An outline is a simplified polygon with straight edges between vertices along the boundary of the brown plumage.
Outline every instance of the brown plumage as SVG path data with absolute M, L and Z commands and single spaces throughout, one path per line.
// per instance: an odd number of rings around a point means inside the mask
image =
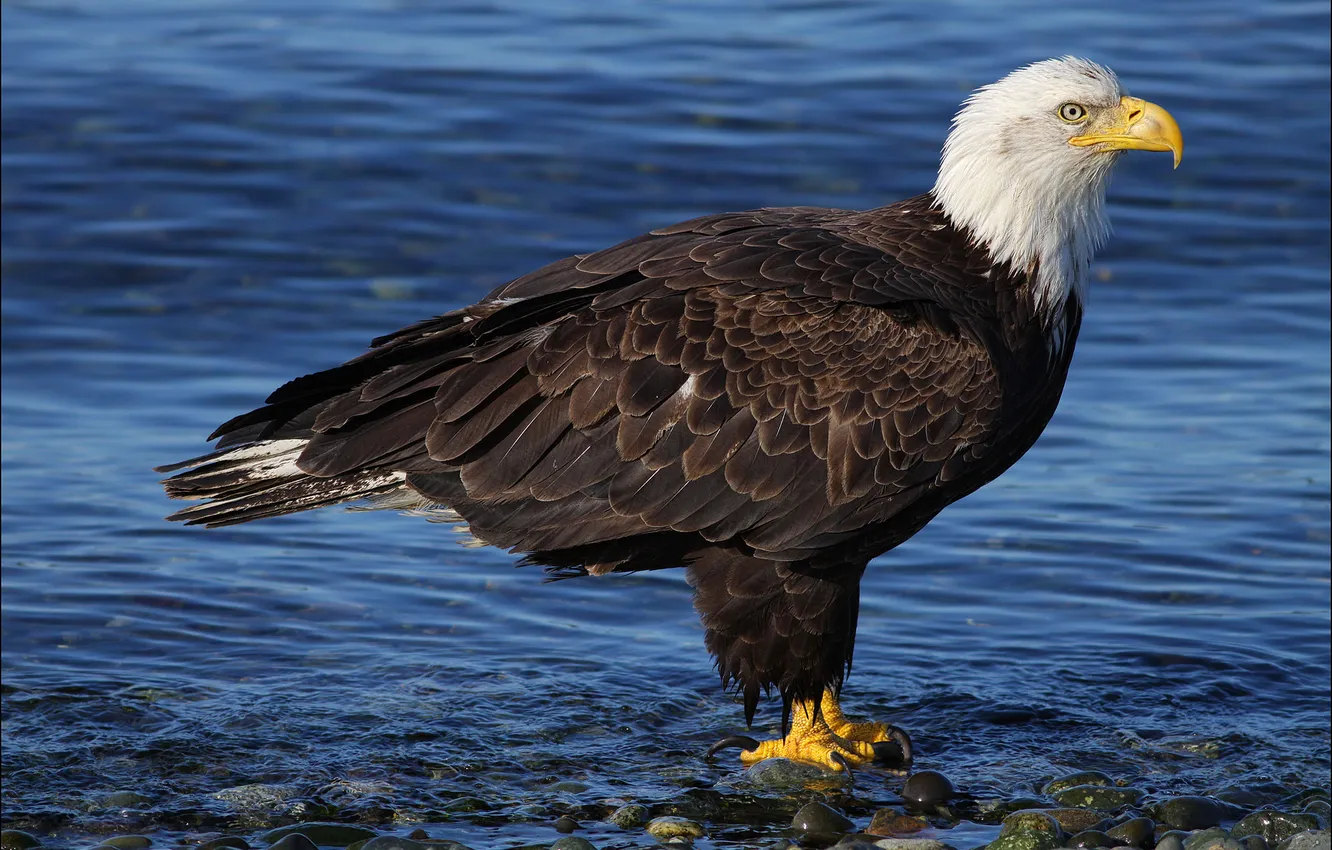
M 867 213 L 792 207 L 710 216 L 661 229 L 594 254 L 562 260 L 500 287 L 479 303 L 381 337 L 369 352 L 339 367 L 294 380 L 271 394 L 266 405 L 218 427 L 219 449 L 165 483 L 170 496 L 208 500 L 171 518 L 215 527 L 355 499 L 377 499 L 389 506 L 431 505 L 454 510 L 478 539 L 546 565 L 558 576 L 685 566 L 722 679 L 739 688 L 751 721 L 761 690 L 776 686 L 787 705 L 839 688 L 852 659 L 861 575 L 868 561 L 910 537 L 944 507 L 996 477 L 1030 447 L 1054 413 L 1082 313 L 1075 297 L 1047 319 L 1035 308 L 1027 271 L 998 266 L 925 195 Z

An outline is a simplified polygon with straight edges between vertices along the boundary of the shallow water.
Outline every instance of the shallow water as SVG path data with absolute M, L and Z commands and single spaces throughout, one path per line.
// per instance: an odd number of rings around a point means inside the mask
M 794 807 L 784 792 L 749 788 L 733 760 L 704 764 L 701 751 L 742 722 L 739 707 L 719 693 L 681 575 L 663 574 L 548 584 L 501 552 L 460 548 L 447 528 L 392 514 L 328 511 L 209 533 L 163 523 L 170 508 L 148 468 L 203 452 L 202 436 L 288 378 L 348 359 L 377 334 L 472 301 L 512 275 L 698 213 L 772 205 L 875 206 L 928 188 L 947 123 L 964 93 L 1027 61 L 1072 52 L 1102 60 L 1180 119 L 1189 147 L 1178 172 L 1161 155 L 1126 157 L 1110 194 L 1117 235 L 1098 259 L 1094 294 L 1062 407 L 1036 449 L 1001 479 L 950 510 L 867 572 L 848 710 L 909 728 L 926 766 L 981 796 L 1016 796 L 1066 768 L 1099 768 L 1160 793 L 1258 789 L 1270 799 L 1328 782 L 1329 464 L 1328 8 L 1322 2 L 1065 4 L 963 2 L 915 8 L 865 0 L 759 5 L 504 3 L 121 2 L 5 3 L 3 32 L 3 823 L 78 838 L 109 830 L 255 829 L 299 814 L 400 824 L 424 821 L 475 845 L 555 838 L 549 821 L 564 811 L 588 819 L 610 798 L 656 804 L 693 799 L 719 847 L 780 835 Z M 893 801 L 901 776 L 863 770 L 845 808 Z M 268 785 L 268 802 L 242 804 L 228 788 Z M 779 720 L 771 701 L 760 711 L 761 732 Z

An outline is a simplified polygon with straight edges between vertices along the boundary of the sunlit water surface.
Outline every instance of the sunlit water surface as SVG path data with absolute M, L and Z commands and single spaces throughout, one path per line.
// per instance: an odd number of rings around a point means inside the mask
M 1094 295 L 1062 407 L 1037 447 L 1002 479 L 955 507 L 867 572 L 848 710 L 898 722 L 915 735 L 921 761 L 981 796 L 1015 796 L 1068 768 L 1098 768 L 1161 793 L 1257 787 L 1272 797 L 1327 783 L 1329 670 L 1328 6 L 1303 2 L 951 3 L 620 4 L 498 3 L 117 2 L 5 3 L 3 23 L 3 821 L 39 831 L 254 829 L 300 811 L 351 820 L 451 822 L 446 834 L 477 844 L 554 838 L 550 819 L 617 799 L 656 803 L 716 792 L 728 803 L 707 818 L 717 846 L 779 835 L 787 817 L 756 807 L 734 760 L 705 764 L 700 753 L 741 722 L 739 707 L 720 693 L 680 574 L 548 583 L 501 552 L 460 548 L 447 528 L 394 514 L 328 511 L 210 533 L 171 525 L 151 466 L 201 453 L 203 435 L 289 377 L 341 362 L 379 333 L 470 302 L 510 276 L 698 213 L 774 205 L 875 206 L 928 188 L 948 121 L 964 93 L 1029 60 L 1073 52 L 1114 65 L 1135 93 L 1168 106 L 1189 140 L 1182 168 L 1155 154 L 1126 157 L 1111 192 L 1116 236 L 1097 261 Z M 892 800 L 902 778 L 869 770 L 853 791 L 865 805 Z M 238 809 L 225 789 L 265 783 L 272 805 Z M 779 719 L 771 701 L 759 715 L 764 733 Z

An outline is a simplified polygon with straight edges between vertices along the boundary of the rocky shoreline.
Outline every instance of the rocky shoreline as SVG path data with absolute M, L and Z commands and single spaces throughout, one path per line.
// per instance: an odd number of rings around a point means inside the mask
M 448 837 L 458 824 L 375 824 L 301 820 L 265 830 L 180 831 L 98 836 L 66 830 L 6 829 L 0 839 L 0 850 L 61 847 L 118 850 L 179 847 L 195 850 L 313 850 L 318 847 L 351 850 L 610 850 L 651 846 L 748 847 L 776 850 L 837 847 L 852 850 L 1160 850 L 1330 850 L 1328 827 L 1332 812 L 1327 788 L 1311 788 L 1274 798 L 1273 789 L 1228 788 L 1201 795 L 1160 795 L 1097 771 L 1080 771 L 1045 782 L 1038 792 L 986 798 L 960 790 L 944 775 L 927 769 L 908 776 L 887 806 L 865 799 L 836 778 L 776 759 L 755 766 L 745 773 L 745 783 L 767 794 L 726 794 L 707 788 L 690 788 L 677 800 L 651 803 L 613 800 L 573 807 L 564 813 L 525 810 L 513 817 L 551 838 L 530 842 L 496 835 Z M 219 799 L 263 796 L 260 785 L 219 792 Z

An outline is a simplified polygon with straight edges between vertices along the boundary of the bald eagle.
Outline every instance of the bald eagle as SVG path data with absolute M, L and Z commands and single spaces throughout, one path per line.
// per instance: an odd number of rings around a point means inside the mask
M 1092 254 L 1107 235 L 1104 189 L 1122 150 L 1183 152 L 1180 129 L 1164 108 L 1127 95 L 1112 70 L 1067 56 L 1029 65 L 970 95 L 954 119 L 932 190 L 868 212 L 798 207 L 712 215 L 664 227 L 604 250 L 563 259 L 502 285 L 481 301 L 375 339 L 369 351 L 339 366 L 293 380 L 271 393 L 265 405 L 220 425 L 211 454 L 163 468 L 170 497 L 203 500 L 169 519 L 221 527 L 355 500 L 386 508 L 429 511 L 562 577 L 684 567 L 723 686 L 735 687 L 751 724 L 761 692 L 777 689 L 783 704 L 782 738 L 761 742 L 737 735 L 712 748 L 740 747 L 743 762 L 781 756 L 840 770 L 878 758 L 910 761 L 910 738 L 888 723 L 850 723 L 837 704 L 856 635 L 860 579 L 869 561 L 913 536 L 945 507 L 997 477 L 1031 448 L 1057 407 L 1079 331 Z

